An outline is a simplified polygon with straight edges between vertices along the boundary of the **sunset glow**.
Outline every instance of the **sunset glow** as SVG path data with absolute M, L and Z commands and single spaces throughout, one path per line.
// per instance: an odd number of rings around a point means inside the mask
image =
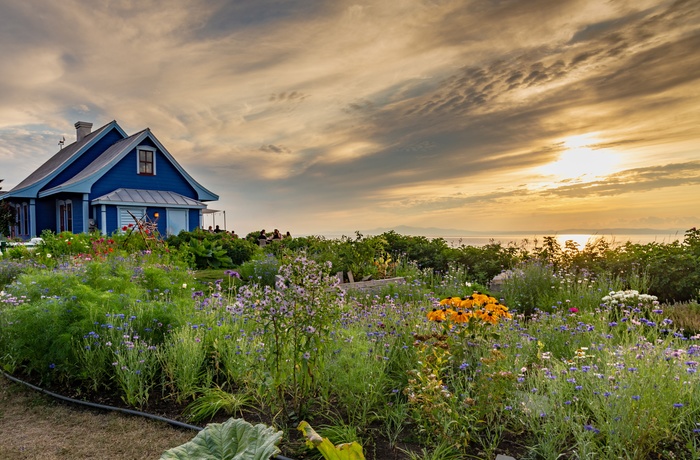
M 657 0 L 621 1 L 534 0 L 530 2 L 490 2 L 483 0 L 423 0 L 354 2 L 343 0 L 255 1 L 87 2 L 79 0 L 41 2 L 10 0 L 0 4 L 0 178 L 6 192 L 59 151 L 58 140 L 75 141 L 74 122 L 87 121 L 98 127 L 115 120 L 130 134 L 148 127 L 190 175 L 221 198 L 209 207 L 226 213 L 226 226 L 241 235 L 269 227 L 300 234 L 346 233 L 404 226 L 480 231 L 592 233 L 601 228 L 687 229 L 700 224 L 700 13 L 695 2 Z

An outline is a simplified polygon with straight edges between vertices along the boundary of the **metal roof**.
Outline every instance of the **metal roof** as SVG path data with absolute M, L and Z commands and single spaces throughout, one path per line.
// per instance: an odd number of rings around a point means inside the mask
M 40 195 L 47 195 L 55 192 L 64 190 L 71 191 L 71 187 L 84 181 L 88 181 L 93 175 L 103 174 L 106 168 L 117 161 L 125 152 L 124 151 L 129 149 L 129 144 L 147 130 L 145 129 L 135 134 L 120 140 L 113 144 L 102 153 L 96 159 L 77 174 L 70 179 L 56 187 L 45 191 Z M 80 192 L 85 193 L 89 192 L 92 182 L 88 182 L 86 190 L 79 190 Z
M 91 143 L 95 139 L 102 134 L 109 128 L 116 126 L 116 122 L 112 121 L 92 132 L 79 141 L 74 142 L 66 146 L 50 158 L 21 182 L 8 192 L 13 195 L 21 190 L 30 188 L 45 180 L 56 174 L 66 165 L 70 163 L 78 156 L 77 154 L 82 153 L 84 147 Z
M 156 205 L 173 208 L 199 208 L 203 209 L 208 206 L 200 201 L 189 198 L 173 192 L 158 190 L 152 190 L 130 189 L 121 188 L 92 200 L 92 204 L 127 205 Z
M 50 189 L 44 190 L 39 193 L 39 197 L 45 197 L 60 192 L 89 193 L 95 181 L 104 175 L 114 165 L 128 154 L 134 148 L 148 137 L 159 150 L 180 173 L 189 184 L 197 193 L 197 198 L 204 201 L 218 201 L 219 196 L 206 189 L 189 175 L 152 133 L 148 128 L 135 134 L 124 138 L 109 147 L 97 158 L 83 170 L 67 181 Z

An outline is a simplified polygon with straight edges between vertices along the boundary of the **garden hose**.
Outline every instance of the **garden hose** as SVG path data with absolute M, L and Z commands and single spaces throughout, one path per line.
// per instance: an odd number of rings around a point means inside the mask
M 203 430 L 203 428 L 195 425 L 188 424 L 156 415 L 134 410 L 105 405 L 71 398 L 49 391 L 14 377 L 1 370 L 0 372 L 9 380 L 27 387 L 56 399 L 62 400 L 70 403 L 82 405 L 89 407 L 103 410 L 114 411 L 143 417 L 167 423 L 174 426 L 197 431 Z M 272 458 L 275 460 L 293 460 L 280 454 Z

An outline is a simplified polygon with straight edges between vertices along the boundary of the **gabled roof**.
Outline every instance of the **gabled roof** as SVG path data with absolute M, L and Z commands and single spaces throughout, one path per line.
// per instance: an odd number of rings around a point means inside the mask
M 86 150 L 112 129 L 116 129 L 124 137 L 128 136 L 114 120 L 110 122 L 87 135 L 80 140 L 72 143 L 63 148 L 17 185 L 7 194 L 7 197 L 15 196 L 32 198 L 37 196 L 39 190 L 80 156 Z
M 146 138 L 150 139 L 193 188 L 197 193 L 198 199 L 204 201 L 213 201 L 218 200 L 218 196 L 205 188 L 192 178 L 147 128 L 140 132 L 119 141 L 112 145 L 90 164 L 75 176 L 64 183 L 40 193 L 39 198 L 62 192 L 89 193 L 93 184 L 105 174 L 132 150 L 143 142 Z
M 206 208 L 206 204 L 173 192 L 156 190 L 151 190 L 129 189 L 121 188 L 97 198 L 92 201 L 93 204 L 126 205 L 124 206 L 145 205 L 157 205 L 172 208 Z

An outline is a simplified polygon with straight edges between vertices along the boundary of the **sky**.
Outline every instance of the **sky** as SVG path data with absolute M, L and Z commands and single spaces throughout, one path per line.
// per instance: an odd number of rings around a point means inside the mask
M 700 9 L 696 0 L 355 0 L 175 0 L 163 1 L 3 0 L 0 6 L 0 177 L 6 192 L 58 151 L 58 140 L 75 141 L 75 121 L 92 121 L 95 129 L 115 119 L 129 135 L 147 127 L 196 181 L 221 197 L 208 208 L 225 211 L 226 228 L 242 234 L 276 227 L 293 235 L 366 232 L 403 226 L 489 232 L 614 228 L 688 229 L 700 224 Z

